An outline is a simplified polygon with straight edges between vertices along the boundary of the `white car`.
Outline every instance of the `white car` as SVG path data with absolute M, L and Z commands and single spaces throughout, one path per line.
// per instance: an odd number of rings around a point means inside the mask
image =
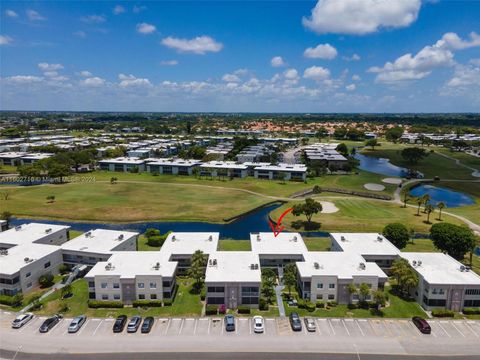
M 263 333 L 264 331 L 264 320 L 262 316 L 254 316 L 253 319 L 253 329 L 255 333 Z
M 26 313 L 19 315 L 13 320 L 12 324 L 12 328 L 20 328 L 30 321 L 33 317 L 34 315 L 31 313 Z

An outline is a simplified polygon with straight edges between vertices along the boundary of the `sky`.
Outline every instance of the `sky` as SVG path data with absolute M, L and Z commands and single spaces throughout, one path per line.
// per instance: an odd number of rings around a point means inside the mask
M 0 5 L 0 110 L 220 112 L 298 112 L 302 113 L 355 112 L 480 112 L 480 1 L 384 0 L 252 1 L 96 1 L 2 1 Z

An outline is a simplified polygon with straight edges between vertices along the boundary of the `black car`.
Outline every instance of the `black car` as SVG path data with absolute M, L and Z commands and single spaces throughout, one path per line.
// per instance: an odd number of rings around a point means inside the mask
M 118 316 L 113 326 L 113 332 L 115 333 L 119 333 L 123 331 L 127 321 L 127 316 L 125 315 L 122 315 Z
M 419 330 L 421 332 L 424 334 L 430 334 L 431 332 L 431 328 L 427 321 L 424 319 L 420 317 L 414 317 L 413 316 L 412 321 L 414 324 Z
M 149 333 L 154 323 L 154 318 L 152 317 L 146 317 L 143 322 L 141 329 L 141 333 Z
M 294 312 L 292 312 L 289 317 L 290 323 L 293 331 L 301 331 L 302 329 L 302 324 L 299 316 L 298 313 Z
M 226 315 L 224 319 L 225 325 L 225 330 L 228 331 L 235 331 L 235 317 L 232 315 Z
M 46 333 L 58 323 L 62 317 L 61 315 L 55 315 L 51 317 L 46 319 L 42 324 L 39 329 L 40 332 L 42 333 Z

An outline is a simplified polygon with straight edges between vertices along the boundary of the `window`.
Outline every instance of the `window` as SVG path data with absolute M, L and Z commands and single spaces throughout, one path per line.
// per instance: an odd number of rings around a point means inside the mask
M 445 294 L 445 290 L 443 289 L 439 289 L 439 294 L 441 295 Z
M 480 295 L 480 288 L 478 289 L 466 289 L 465 291 L 465 295 Z
M 464 306 L 467 307 L 480 307 L 480 300 L 465 300 L 464 302 Z
M 171 286 L 171 282 L 169 281 L 163 281 L 162 286 L 167 288 Z
M 138 283 L 138 288 L 144 288 L 144 286 L 145 288 L 144 283 Z
M 107 284 L 108 283 L 104 282 L 102 283 L 101 284 L 101 288 L 103 289 L 107 288 Z
M 212 286 L 207 288 L 208 292 L 210 292 L 223 293 L 224 291 L 224 287 L 218 287 Z M 243 293 L 243 289 L 242 287 L 242 291 Z
M 317 300 L 323 300 L 323 294 L 317 294 L 316 297 Z
M 328 296 L 328 300 L 334 300 L 335 299 L 335 295 L 333 294 L 329 294 Z
M 113 287 L 114 289 L 118 289 L 120 287 L 119 284 L 120 283 L 113 283 Z
M 108 300 L 109 298 L 109 296 L 107 294 L 103 294 L 102 296 L 102 300 Z
M 317 289 L 323 289 L 323 283 L 318 283 L 317 285 Z
M 334 289 L 335 288 L 335 284 L 334 283 L 330 283 L 329 285 L 329 289 Z
M 44 268 L 47 268 L 51 266 L 51 262 L 49 261 L 44 264 Z
M 259 292 L 258 287 L 242 287 L 242 296 L 258 296 Z M 222 291 L 223 293 L 223 289 L 222 287 Z
M 156 289 L 157 285 L 156 282 L 150 282 L 150 289 Z
M 171 297 L 171 293 L 169 292 L 164 292 L 163 294 L 163 298 L 165 299 L 169 299 Z
M 95 299 L 95 292 L 89 292 L 89 299 Z
M 27 278 L 31 276 L 31 272 L 27 272 L 29 273 L 25 273 L 27 274 L 25 275 Z
M 118 294 L 114 294 L 113 298 L 115 299 L 113 300 L 120 300 L 120 295 Z
M 89 281 L 88 284 L 89 287 L 91 288 L 95 287 L 95 285 L 94 281 Z
M 157 294 L 150 294 L 150 299 L 155 300 L 157 299 Z
M 27 284 L 27 288 L 29 288 L 33 285 L 32 284 L 31 282 Z
M 254 304 L 258 304 L 259 302 L 258 297 L 242 297 L 242 304 L 247 305 Z
M 138 297 L 140 300 L 144 300 L 145 299 L 145 295 L 143 294 L 139 294 Z
M 224 304 L 225 302 L 223 297 L 208 297 L 207 300 L 207 304 Z

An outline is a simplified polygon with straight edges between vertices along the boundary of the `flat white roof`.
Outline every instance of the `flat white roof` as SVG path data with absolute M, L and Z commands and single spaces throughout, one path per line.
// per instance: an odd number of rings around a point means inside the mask
M 136 232 L 120 231 L 100 229 L 96 229 L 87 232 L 61 245 L 63 250 L 80 251 L 98 253 L 110 253 L 113 249 L 136 236 L 140 234 Z
M 123 164 L 140 164 L 144 163 L 144 159 L 140 159 L 136 157 L 120 157 L 116 158 L 110 159 L 104 159 L 99 161 L 100 163 L 104 163 Z
M 387 276 L 375 262 L 366 262 L 364 258 L 360 255 L 351 253 L 351 254 L 340 252 L 308 252 L 303 262 L 296 262 L 299 273 L 301 277 L 321 276 L 336 276 L 340 279 L 351 279 L 355 276 L 374 276 L 382 278 L 387 278 Z
M 31 223 L 20 225 L 0 233 L 0 244 L 9 244 L 13 245 L 26 244 L 38 241 L 45 237 L 58 232 L 70 229 L 70 226 L 56 225 L 51 224 Z
M 192 159 L 185 160 L 183 159 L 157 159 L 159 160 L 150 161 L 146 164 L 148 165 L 152 165 L 171 166 L 183 166 L 188 167 L 197 165 L 201 164 L 201 161 Z
M 262 232 L 260 233 L 250 233 L 251 248 L 253 252 L 262 255 L 270 255 L 274 254 L 291 255 L 305 254 L 308 251 L 300 234 L 298 233 L 281 232 L 276 238 L 272 232 Z
M 19 158 L 24 156 L 28 153 L 24 152 L 3 152 L 1 153 L 0 154 L 0 158 Z
M 377 233 L 331 233 L 330 235 L 341 248 L 345 252 L 353 252 L 362 255 L 380 255 L 395 256 L 400 254 L 400 250 L 396 247 L 382 235 Z
M 266 165 L 255 167 L 254 170 L 267 171 L 282 171 L 301 172 L 305 172 L 307 171 L 307 167 L 303 164 L 287 164 L 281 163 L 277 165 Z
M 463 264 L 454 259 L 449 255 L 441 253 L 418 253 L 402 252 L 401 257 L 409 261 L 409 262 L 418 273 L 430 284 L 455 284 L 476 285 L 480 286 L 480 276 L 472 271 L 461 271 Z M 421 265 L 418 265 L 418 261 L 421 261 Z M 414 260 L 416 265 L 413 265 Z
M 0 274 L 12 275 L 16 273 L 25 266 L 35 261 L 53 253 L 60 251 L 60 247 L 52 245 L 33 243 L 29 243 L 27 244 L 15 246 L 6 250 L 7 255 L 0 255 Z
M 168 258 L 159 252 L 155 251 L 121 251 L 117 252 L 114 252 L 108 261 L 99 262 L 87 273 L 86 277 L 93 277 L 98 275 L 109 276 L 118 276 L 121 278 L 127 278 L 129 279 L 144 275 L 159 275 L 165 277 L 172 277 L 175 273 L 177 265 L 177 262 L 168 260 Z
M 22 159 L 35 160 L 39 160 L 48 158 L 53 156 L 55 154 L 49 153 L 28 153 L 24 156 L 22 156 Z
M 199 167 L 204 168 L 214 168 L 223 169 L 221 168 L 230 169 L 237 169 L 246 170 L 248 167 L 244 164 L 239 164 L 235 162 L 231 161 L 224 161 L 226 162 L 218 161 L 211 161 L 204 163 Z
M 206 270 L 205 283 L 213 282 L 261 282 L 261 273 L 258 254 L 248 251 L 221 251 L 210 254 Z
M 173 233 L 170 233 L 159 251 L 169 257 L 172 255 L 192 255 L 195 251 L 200 250 L 206 254 L 210 254 L 216 252 L 218 245 L 219 233 L 214 232 L 210 233 L 204 232 L 177 232 Z

